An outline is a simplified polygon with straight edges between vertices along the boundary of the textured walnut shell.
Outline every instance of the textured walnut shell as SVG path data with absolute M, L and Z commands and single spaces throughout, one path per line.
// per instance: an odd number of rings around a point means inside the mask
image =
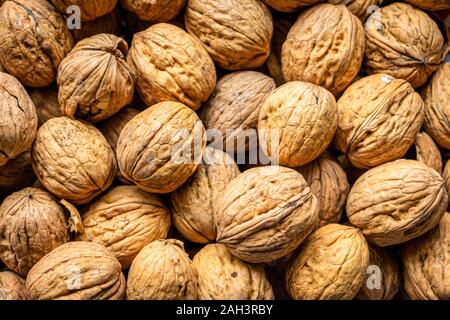
M 46 189 L 58 197 L 70 201 L 75 204 L 82 204 L 87 203 L 110 186 L 116 173 L 116 162 L 113 151 L 99 130 L 89 124 L 66 117 L 52 118 L 39 128 L 32 150 L 32 165 L 37 176 Z
M 282 67 L 284 78 L 288 81 L 301 81 L 310 82 L 322 86 L 335 95 L 343 91 L 358 73 L 360 69 L 364 53 L 364 29 L 360 20 L 355 16 L 343 5 L 319 4 L 303 12 L 290 30 L 282 49 Z
M 427 10 L 442 10 L 449 9 L 450 7 L 450 2 L 447 0 L 404 0 L 407 2 L 419 8 Z
M 359 292 L 357 298 L 361 300 L 391 300 L 399 290 L 401 278 L 399 265 L 392 251 L 387 248 L 382 248 L 369 244 L 369 263 L 363 283 Z M 374 277 L 380 277 L 380 279 L 371 279 Z
M 177 189 L 194 173 L 201 161 L 206 142 L 206 135 L 203 125 L 194 112 L 186 106 L 176 102 L 161 102 L 142 112 L 129 121 L 122 130 L 117 145 L 117 158 L 122 175 L 127 179 L 133 182 L 145 191 L 156 193 L 169 193 Z
M 261 1 L 255 0 L 189 0 L 187 6 L 185 17 L 186 28 L 189 33 L 199 38 L 205 46 L 213 60 L 223 68 L 229 70 L 255 69 L 259 67 L 265 62 L 268 57 L 270 49 L 270 44 L 273 32 L 273 25 L 271 13 L 268 9 Z
M 445 183 L 445 187 L 448 195 L 450 195 L 450 160 L 449 162 L 448 160 L 444 168 L 442 175 L 444 179 Z M 450 196 L 449 197 L 449 205 L 450 203 Z
M 121 265 L 111 252 L 101 245 L 96 243 L 81 241 L 73 241 L 58 247 L 42 258 L 30 271 L 26 280 L 27 295 L 30 300 L 119 300 L 124 299 L 126 283 L 125 278 L 121 270 Z
M 265 272 L 263 265 L 259 265 L 249 264 L 232 255 L 224 244 L 209 244 L 204 247 L 194 256 L 193 265 L 196 269 L 198 274 L 198 300 L 270 300 L 274 299 L 272 287 Z
M 92 241 L 102 244 L 114 254 L 121 264 L 123 269 L 127 269 L 133 260 L 142 248 L 149 243 L 157 239 L 166 238 L 170 227 L 170 213 L 161 200 L 156 196 L 142 191 L 135 186 L 120 186 L 112 189 L 99 199 L 92 203 L 82 211 L 82 221 L 85 231 L 78 236 L 78 240 Z
M 142 249 L 134 260 L 128 273 L 127 292 L 127 300 L 196 300 L 198 294 L 197 273 L 192 263 L 184 249 L 182 241 L 170 239 L 168 240 L 157 240 L 149 244 Z
M 123 7 L 137 15 L 139 19 L 146 21 L 157 22 L 167 22 L 171 20 L 176 17 L 183 7 L 184 7 L 186 0 L 121 0 Z
M 450 214 L 446 213 L 443 217 L 437 227 L 424 235 L 405 244 L 402 249 L 403 269 L 403 274 L 405 289 L 411 299 L 418 300 L 446 300 L 450 299 L 450 249 L 449 245 L 450 239 Z
M 285 84 L 275 90 L 268 96 L 263 105 L 259 116 L 258 133 L 261 147 L 267 157 L 276 163 L 290 167 L 297 167 L 312 161 L 325 151 L 335 134 L 338 118 L 336 102 L 332 94 L 323 88 L 309 83 L 293 81 Z
M 413 143 L 419 131 L 423 121 L 423 102 L 421 98 L 407 81 L 394 78 L 385 74 L 377 74 L 359 79 L 347 89 L 337 102 L 339 115 L 338 126 L 335 138 L 336 147 L 347 156 L 353 165 L 359 168 L 369 168 L 402 157 L 408 150 Z
M 346 5 L 350 12 L 359 18 L 364 22 L 370 14 L 376 10 L 382 4 L 384 0 L 350 0 L 352 1 L 346 0 L 327 0 L 328 3 L 336 5 L 341 4 Z
M 13 77 L 4 73 L 0 73 L 0 166 L 5 165 L 9 160 L 30 149 L 32 143 L 36 135 L 38 120 L 35 107 L 32 101 L 22 85 Z
M 100 34 L 80 41 L 61 63 L 59 67 L 57 80 L 59 88 L 59 100 L 62 112 L 67 116 L 77 116 L 92 122 L 97 122 L 110 117 L 132 101 L 134 92 L 134 73 L 125 60 L 128 49 L 126 41 L 114 35 Z
M 259 115 L 263 102 L 270 93 L 276 87 L 273 79 L 259 72 L 251 71 L 242 71 L 226 75 L 219 80 L 215 89 L 209 100 L 205 103 L 199 113 L 199 116 L 207 130 L 216 130 L 222 134 L 218 137 L 218 141 L 213 141 L 213 145 L 224 150 L 229 150 L 233 152 L 239 152 L 243 151 L 249 147 L 249 140 L 253 139 L 256 140 L 256 131 Z
M 43 87 L 48 85 L 56 79 L 58 66 L 66 55 L 73 47 L 72 37 L 63 18 L 50 3 L 44 0 L 16 0 L 14 1 L 6 1 L 0 9 L 0 62 L 7 71 L 25 85 L 32 87 Z
M 48 120 L 54 118 L 63 116 L 58 99 L 58 91 L 56 86 L 49 86 L 49 87 L 34 89 L 30 92 L 30 97 L 33 102 L 35 106 L 38 118 L 38 127 L 39 127 Z
M 427 165 L 435 170 L 439 173 L 442 173 L 442 158 L 440 152 L 438 148 L 430 136 L 424 132 L 420 132 L 416 137 L 415 143 L 416 155 L 416 159 L 421 162 Z
M 32 185 L 35 177 L 31 164 L 30 152 L 26 152 L 9 161 L 4 165 L 0 167 L 0 192 L 7 192 L 8 194 L 12 192 L 20 189 L 24 187 Z
M 422 95 L 425 105 L 425 110 L 424 127 L 427 133 L 442 147 L 450 149 L 450 80 L 450 62 L 445 62 L 440 67 L 432 77 L 430 81 L 423 91 Z
M 56 0 L 50 0 L 53 4 L 62 14 L 66 14 L 69 6 L 76 5 L 80 8 L 81 19 L 85 21 L 93 20 L 97 18 L 105 15 L 111 12 L 115 7 L 117 3 L 117 0 Z
M 137 89 L 143 101 L 149 106 L 162 101 L 174 101 L 183 103 L 195 110 L 199 108 L 202 102 L 206 101 L 214 89 L 216 82 L 216 73 L 214 64 L 207 52 L 200 42 L 183 30 L 171 24 L 160 23 L 134 35 L 131 47 L 128 54 L 127 61 L 137 75 Z
M 230 181 L 239 175 L 239 169 L 233 159 L 227 154 L 219 150 L 207 147 L 202 162 L 189 180 L 181 187 L 172 193 L 170 197 L 173 221 L 175 226 L 182 236 L 188 240 L 197 243 L 207 243 L 216 239 L 216 228 L 214 222 L 214 213 L 217 206 L 215 201 Z
M 108 14 L 91 21 L 87 21 L 82 23 L 81 29 L 76 29 L 72 31 L 75 42 L 78 42 L 82 40 L 102 33 L 118 35 L 121 33 L 121 19 L 118 10 L 114 10 Z
M 306 6 L 310 6 L 318 3 L 322 1 L 320 0 L 263 0 L 264 3 L 269 6 L 278 11 L 285 12 L 293 12 L 301 8 Z
M 330 223 L 335 223 L 339 222 L 345 203 L 347 195 L 349 191 L 349 184 L 345 173 L 339 163 L 330 158 L 322 156 L 314 161 L 304 166 L 296 169 L 302 174 L 311 190 L 312 194 L 316 195 L 319 205 L 319 222 L 318 227 L 320 227 Z
M 368 171 L 359 178 L 351 189 L 347 200 L 346 211 L 351 224 L 361 229 L 368 240 L 378 246 L 386 246 L 403 243 L 423 234 L 438 224 L 447 207 L 448 200 L 444 180 L 435 170 L 420 162 L 413 160 L 397 160 L 379 166 Z
M 299 173 L 292 169 L 276 166 L 266 166 L 247 170 L 231 181 L 217 200 L 218 205 L 215 217 L 217 232 L 217 242 L 227 245 L 231 252 L 242 260 L 254 263 L 268 262 L 273 261 L 290 253 L 312 232 L 318 222 L 319 210 L 317 199 L 312 193 L 305 180 Z
M 9 195 L 4 201 L 0 207 L 0 258 L 8 268 L 25 277 L 30 269 L 45 255 L 57 247 L 69 241 L 68 227 L 64 213 L 64 210 L 59 204 L 48 192 L 35 188 L 27 188 Z
M 305 240 L 299 249 L 300 253 L 291 263 L 286 272 L 286 287 L 291 297 L 297 300 L 351 300 L 356 296 L 362 284 L 369 259 L 369 250 L 365 239 L 360 230 L 352 227 L 335 224 L 330 224 L 318 229 Z
M 281 58 L 282 47 L 287 37 L 289 31 L 295 21 L 291 19 L 278 19 L 274 21 L 274 32 L 272 42 L 271 51 L 267 60 L 266 65 L 269 73 L 274 80 L 277 86 L 280 86 L 286 82 L 282 73 Z
M 26 295 L 25 280 L 18 275 L 13 272 L 9 271 L 0 272 L 0 300 L 27 300 Z
M 437 69 L 443 58 L 445 53 L 444 39 L 437 25 L 426 13 L 407 4 L 399 2 L 383 7 L 372 14 L 365 23 L 366 39 L 366 46 L 365 53 L 367 60 L 367 72 L 372 73 L 386 73 L 398 78 L 407 80 L 415 88 L 424 84 L 430 74 Z

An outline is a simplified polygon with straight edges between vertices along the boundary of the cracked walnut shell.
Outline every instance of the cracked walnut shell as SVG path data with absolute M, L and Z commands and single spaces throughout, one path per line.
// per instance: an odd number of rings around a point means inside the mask
M 399 160 L 389 162 L 369 170 L 357 180 L 350 191 L 347 201 L 346 210 L 351 224 L 361 229 L 368 240 L 378 246 L 387 246 L 406 242 L 423 234 L 438 224 L 446 209 L 448 198 L 443 179 L 437 171 L 418 161 L 412 160 Z
M 442 10 L 449 9 L 450 7 L 450 2 L 447 0 L 404 0 L 407 2 L 419 8 L 426 10 Z
M 69 7 L 75 5 L 80 9 L 81 19 L 84 21 L 89 21 L 105 15 L 111 12 L 116 6 L 118 0 L 50 0 L 57 9 L 63 14 L 69 14 Z
M 26 300 L 26 295 L 25 280 L 18 275 L 13 272 L 9 271 L 2 271 L 0 274 L 0 301 L 7 300 Z
M 175 18 L 185 5 L 186 0 L 121 0 L 122 6 L 129 11 L 130 11 L 137 15 L 138 18 L 145 21 L 158 22 L 167 22 Z

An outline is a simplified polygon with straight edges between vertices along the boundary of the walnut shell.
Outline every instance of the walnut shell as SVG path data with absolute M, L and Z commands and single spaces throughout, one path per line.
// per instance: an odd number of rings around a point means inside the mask
M 122 300 L 125 296 L 125 288 L 126 284 L 124 275 L 121 271 L 121 265 L 110 251 L 100 244 L 82 241 L 73 241 L 58 247 L 42 258 L 30 271 L 27 277 L 26 282 L 27 293 L 30 300 Z
M 47 192 L 37 188 L 25 188 L 8 196 L 4 201 L 0 207 L 0 258 L 8 268 L 25 277 L 30 269 L 45 255 L 57 247 L 69 241 L 68 226 L 64 213 L 64 209 L 60 206 L 56 199 Z
M 282 47 L 287 37 L 289 31 L 295 21 L 291 19 L 278 19 L 274 21 L 274 31 L 271 49 L 269 56 L 266 62 L 266 66 L 270 75 L 274 80 L 277 86 L 280 86 L 286 82 L 283 75 L 282 71 L 281 58 Z
M 285 84 L 275 90 L 268 96 L 263 105 L 259 116 L 258 129 L 259 140 L 264 154 L 274 162 L 284 166 L 295 167 L 300 166 L 312 161 L 325 151 L 332 140 L 336 130 L 338 118 L 336 102 L 334 96 L 324 88 L 308 83 L 297 81 L 293 81 Z
M 283 12 L 293 12 L 301 8 L 306 6 L 310 6 L 318 3 L 322 1 L 323 0 L 263 0 L 264 3 L 269 6 L 278 11 Z
M 192 263 L 184 249 L 182 241 L 170 239 L 168 240 L 157 240 L 147 245 L 142 249 L 134 260 L 128 273 L 127 292 L 127 300 L 196 300 L 198 294 L 197 273 Z
M 363 300 L 391 300 L 397 293 L 400 287 L 401 278 L 399 265 L 393 253 L 387 248 L 382 248 L 369 244 L 369 263 L 362 286 L 357 296 L 358 299 Z
M 92 203 L 82 211 L 82 221 L 85 231 L 78 236 L 78 240 L 92 241 L 102 244 L 114 254 L 121 264 L 123 269 L 128 269 L 135 257 L 144 246 L 153 241 L 159 239 L 166 238 L 170 227 L 170 213 L 159 197 L 142 191 L 135 186 L 117 186 L 109 191 L 99 199 Z
M 0 9 L 0 62 L 7 71 L 25 85 L 32 87 L 44 87 L 53 82 L 56 78 L 58 67 L 62 60 L 73 47 L 72 37 L 63 18 L 50 3 L 44 0 L 16 0 L 5 2 Z
M 442 175 L 445 182 L 445 187 L 448 195 L 450 195 L 450 163 L 450 159 L 446 164 L 443 171 Z M 449 205 L 450 207 L 450 196 L 448 200 Z
M 84 39 L 103 33 L 117 35 L 121 34 L 121 19 L 118 10 L 113 10 L 108 14 L 91 21 L 87 21 L 82 23 L 81 29 L 76 29 L 72 31 L 75 42 L 78 42 Z
M 110 186 L 116 173 L 116 162 L 113 151 L 99 130 L 89 124 L 66 117 L 51 118 L 39 128 L 32 150 L 32 163 L 34 171 L 41 182 L 48 190 L 59 198 L 68 200 L 75 204 L 86 204 Z
M 185 5 L 186 0 L 121 0 L 122 6 L 126 9 L 136 14 L 138 18 L 145 21 L 158 22 L 167 22 L 175 18 Z
M 177 189 L 194 173 L 201 161 L 206 143 L 206 135 L 204 127 L 193 110 L 180 103 L 167 101 L 159 103 L 140 113 L 127 123 L 121 132 L 117 144 L 117 158 L 122 175 L 127 179 L 134 182 L 137 186 L 146 191 L 156 193 L 169 193 Z
M 125 60 L 128 49 L 126 41 L 114 35 L 99 34 L 79 42 L 60 64 L 57 80 L 59 88 L 59 100 L 62 112 L 67 116 L 77 116 L 94 123 L 110 117 L 132 101 L 134 92 L 134 73 Z
M 206 101 L 214 89 L 216 82 L 216 73 L 214 64 L 208 54 L 199 41 L 183 30 L 171 24 L 161 23 L 152 26 L 146 30 L 135 34 L 128 54 L 127 61 L 137 75 L 137 89 L 143 101 L 149 106 L 162 101 L 174 101 L 183 103 L 195 110 L 199 108 L 202 102 Z
M 443 217 L 436 228 L 422 236 L 407 243 L 402 247 L 403 273 L 405 289 L 411 299 L 418 300 L 446 300 L 450 299 L 450 249 L 449 245 L 450 239 L 450 214 L 446 213 Z
M 427 10 L 442 10 L 449 9 L 450 7 L 450 2 L 447 0 L 404 0 L 407 2 L 419 8 Z
M 181 187 L 172 193 L 170 197 L 173 221 L 175 226 L 182 236 L 188 240 L 197 243 L 207 243 L 216 239 L 216 228 L 214 222 L 214 213 L 217 206 L 215 202 L 217 197 L 222 193 L 224 189 L 231 180 L 239 175 L 239 168 L 231 157 L 227 154 L 219 150 L 208 147 L 205 151 L 202 162 L 189 180 Z
M 217 201 L 218 205 L 215 216 L 217 231 L 217 242 L 227 245 L 231 252 L 242 260 L 254 263 L 270 262 L 289 254 L 312 232 L 318 222 L 319 208 L 317 200 L 311 191 L 302 175 L 292 169 L 275 166 L 266 166 L 247 170 L 229 183 Z
M 291 263 L 286 272 L 286 287 L 292 299 L 315 300 L 351 300 L 356 296 L 362 284 L 365 272 L 369 262 L 369 250 L 365 239 L 359 229 L 337 224 L 330 224 L 318 229 L 305 240 L 299 249 L 300 253 Z
M 9 271 L 0 272 L 0 300 L 27 300 L 26 295 L 25 280 L 18 275 L 13 272 Z
M 217 130 L 220 135 L 217 139 L 212 141 L 214 147 L 237 153 L 248 149 L 249 145 L 249 140 L 257 140 L 256 130 L 260 111 L 264 101 L 270 93 L 276 86 L 273 79 L 259 72 L 251 71 L 242 71 L 226 75 L 219 80 L 213 93 L 210 98 L 203 106 L 200 110 L 199 116 L 207 130 Z
M 439 173 L 442 173 L 442 158 L 440 152 L 438 148 L 430 136 L 424 132 L 420 132 L 416 137 L 415 143 L 416 155 L 416 159 L 421 162 L 427 165 L 435 170 Z
M 415 89 L 425 83 L 429 75 L 436 70 L 443 59 L 445 52 L 444 39 L 436 23 L 424 12 L 404 3 L 393 3 L 374 12 L 367 20 L 365 24 L 366 36 L 366 46 L 365 53 L 367 60 L 367 72 L 372 73 L 385 73 L 397 78 L 407 80 Z
M 444 180 L 435 170 L 420 162 L 413 160 L 399 160 L 383 164 L 364 173 L 356 182 L 351 189 L 347 200 L 346 211 L 351 224 L 361 229 L 368 240 L 378 246 L 386 246 L 403 243 L 423 234 L 438 224 L 447 207 L 448 200 Z
M 274 299 L 272 287 L 265 272 L 263 265 L 259 265 L 249 264 L 232 255 L 225 245 L 216 243 L 206 245 L 193 257 L 193 265 L 196 269 L 198 274 L 198 300 L 270 300 Z
M 450 80 L 450 61 L 442 64 L 433 76 L 428 84 L 423 91 L 422 96 L 424 100 L 425 106 L 424 128 L 428 134 L 432 137 L 434 141 L 442 147 L 450 149 Z
M 343 5 L 319 4 L 303 12 L 290 30 L 282 49 L 282 67 L 284 78 L 288 81 L 305 81 L 322 86 L 335 95 L 343 91 L 358 73 L 360 69 L 364 53 L 364 29 L 360 20 L 355 16 Z
M 56 86 L 44 87 L 46 88 L 33 89 L 30 93 L 30 97 L 33 102 L 35 106 L 38 118 L 38 127 L 39 127 L 48 120 L 54 118 L 63 116 L 58 99 L 58 90 Z
M 4 165 L 0 167 L 0 192 L 7 192 L 8 194 L 12 192 L 33 184 L 35 177 L 31 164 L 31 157 L 30 152 L 26 152 L 9 161 Z
M 371 13 L 378 9 L 381 4 L 382 4 L 384 0 L 331 0 L 327 0 L 328 3 L 336 5 L 341 4 L 346 5 L 349 10 L 356 16 L 364 22 Z
M 30 149 L 36 135 L 38 120 L 35 107 L 32 101 L 22 85 L 14 77 L 4 73 L 0 73 L 0 166 L 5 165 L 9 160 Z
M 366 77 L 357 81 L 348 88 L 337 102 L 339 114 L 338 126 L 335 138 L 336 147 L 342 152 L 346 154 L 351 163 L 358 168 L 370 168 L 389 161 L 395 160 L 403 156 L 414 142 L 422 124 L 424 111 L 423 102 L 421 98 L 407 81 L 401 79 L 397 79 L 385 74 L 378 74 Z
M 75 5 L 79 7 L 81 15 L 81 19 L 85 21 L 89 21 L 105 15 L 111 12 L 116 6 L 118 0 L 55 0 L 50 0 L 53 4 L 62 14 L 66 14 L 69 6 Z
M 255 0 L 230 0 L 226 1 L 218 0 L 189 0 L 187 6 L 185 17 L 186 28 L 189 33 L 199 38 L 206 48 L 214 61 L 223 68 L 229 70 L 255 69 L 261 66 L 269 56 L 271 39 L 273 32 L 273 25 L 271 13 L 268 9 L 261 1 Z

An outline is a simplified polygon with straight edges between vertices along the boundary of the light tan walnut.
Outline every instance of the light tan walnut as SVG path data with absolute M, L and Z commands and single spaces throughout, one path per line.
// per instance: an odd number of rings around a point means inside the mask
M 116 6 L 118 0 L 50 0 L 53 4 L 62 14 L 73 13 L 73 12 L 69 10 L 71 6 L 76 5 L 80 9 L 81 19 L 85 21 L 89 21 L 105 15 L 111 12 Z
M 185 4 L 186 0 L 120 0 L 124 8 L 136 14 L 138 18 L 145 21 L 158 22 L 167 22 L 175 18 L 178 14 L 183 8 Z
M 436 170 L 438 173 L 442 173 L 442 169 L 443 167 L 441 154 L 438 148 L 432 138 L 425 132 L 420 132 L 416 137 L 415 143 L 416 155 L 416 159 L 421 162 Z
M 13 272 L 9 271 L 0 272 L 0 300 L 26 300 L 26 295 L 25 280 L 18 275 Z

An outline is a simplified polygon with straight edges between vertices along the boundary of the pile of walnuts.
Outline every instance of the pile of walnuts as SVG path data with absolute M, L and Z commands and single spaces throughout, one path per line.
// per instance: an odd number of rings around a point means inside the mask
M 46 299 L 156 300 L 165 299 L 332 299 L 337 300 L 450 299 L 450 206 L 450 78 L 450 62 L 446 62 L 448 35 L 434 11 L 450 10 L 450 0 L 347 1 L 339 0 L 8 0 L 0 2 L 0 300 Z

